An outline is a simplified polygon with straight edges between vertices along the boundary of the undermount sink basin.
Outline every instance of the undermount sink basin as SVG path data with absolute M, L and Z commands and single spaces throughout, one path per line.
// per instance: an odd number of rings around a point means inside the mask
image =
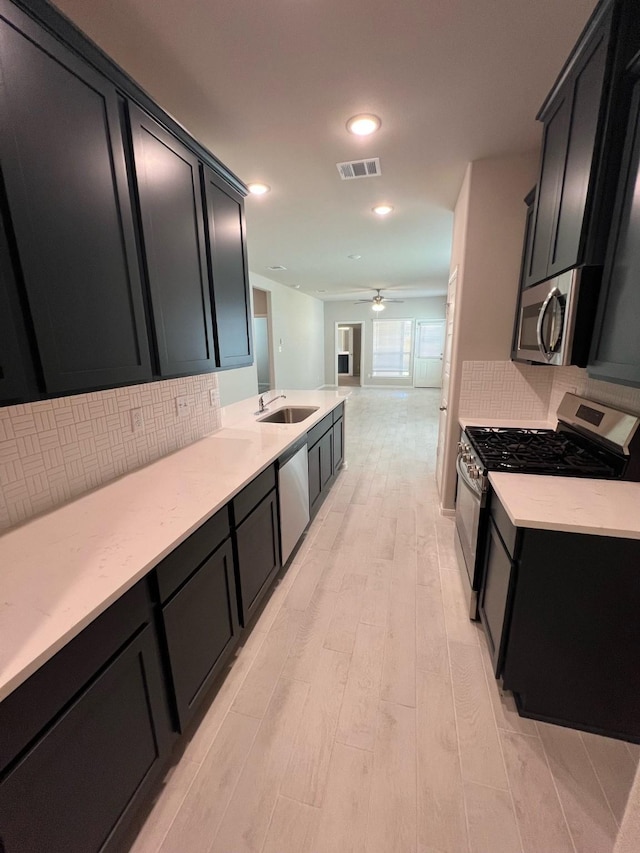
M 283 423 L 287 424 L 298 423 L 309 417 L 318 410 L 319 407 L 287 406 L 278 409 L 258 419 L 260 422 L 275 423 Z

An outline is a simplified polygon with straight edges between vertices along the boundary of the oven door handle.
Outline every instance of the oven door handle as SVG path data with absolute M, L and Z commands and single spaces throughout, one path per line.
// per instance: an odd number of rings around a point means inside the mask
M 542 354 L 546 359 L 550 360 L 558 350 L 562 339 L 563 325 L 564 307 L 562 303 L 562 295 L 560 291 L 557 287 L 553 287 L 548 294 L 541 307 L 536 328 L 538 345 Z M 556 312 L 552 315 L 552 320 L 549 344 L 544 340 L 543 333 L 544 322 L 548 311 L 551 309 L 554 300 L 557 301 L 560 317 L 560 321 L 556 330 L 556 317 L 558 316 Z

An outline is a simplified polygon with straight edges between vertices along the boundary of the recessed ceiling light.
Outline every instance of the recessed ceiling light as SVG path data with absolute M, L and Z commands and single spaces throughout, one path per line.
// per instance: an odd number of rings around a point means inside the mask
M 381 121 L 379 117 L 371 114 L 362 114 L 351 117 L 347 122 L 346 125 L 348 131 L 353 134 L 361 136 L 369 135 L 377 131 L 381 125 Z
M 373 212 L 380 216 L 385 216 L 392 212 L 394 208 L 388 204 L 381 204 L 372 208 Z
M 358 254 L 349 254 L 348 257 L 349 259 L 358 260 L 362 258 L 362 256 Z
M 250 193 L 257 195 L 262 195 L 268 193 L 271 189 L 269 185 L 261 182 L 254 182 L 247 185 Z

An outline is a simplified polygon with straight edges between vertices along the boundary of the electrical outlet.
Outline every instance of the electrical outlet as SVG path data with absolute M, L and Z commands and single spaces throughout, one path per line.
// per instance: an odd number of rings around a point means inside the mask
M 176 412 L 178 418 L 183 418 L 189 416 L 189 404 L 187 396 L 177 396 L 176 399 Z
M 209 394 L 210 402 L 210 406 L 215 408 L 218 404 L 218 392 L 214 389 L 210 389 Z
M 136 408 L 131 410 L 130 414 L 131 416 L 131 429 L 133 433 L 137 433 L 144 430 L 144 421 L 142 408 Z

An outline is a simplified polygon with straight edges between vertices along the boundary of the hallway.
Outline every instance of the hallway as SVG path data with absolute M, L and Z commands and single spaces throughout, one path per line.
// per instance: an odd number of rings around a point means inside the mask
M 210 707 L 203 712 L 132 848 L 135 853 L 517 853 L 611 853 L 640 752 L 637 746 L 519 718 L 510 695 L 502 695 L 493 677 L 481 629 L 468 620 L 452 542 L 453 521 L 439 515 L 434 476 L 440 390 L 355 389 L 346 406 L 346 469 L 341 472 L 293 561 L 253 627 Z

